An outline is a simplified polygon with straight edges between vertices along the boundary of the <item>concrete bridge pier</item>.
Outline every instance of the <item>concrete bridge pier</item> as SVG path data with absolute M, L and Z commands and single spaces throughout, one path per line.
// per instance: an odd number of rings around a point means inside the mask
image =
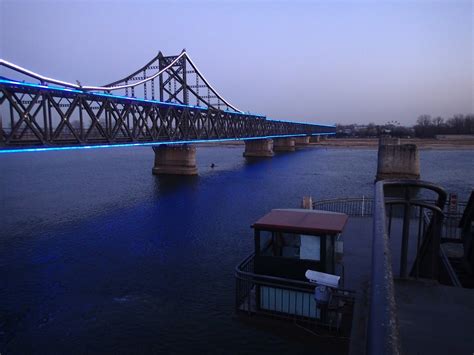
M 272 139 L 258 139 L 254 140 L 245 140 L 245 150 L 243 154 L 244 157 L 273 157 L 274 154 L 273 149 L 273 143 Z
M 322 137 L 318 135 L 316 136 L 311 136 L 310 138 L 310 142 L 315 143 L 319 143 L 321 138 Z
M 276 152 L 294 152 L 296 148 L 295 147 L 295 139 L 290 137 L 291 138 L 277 138 L 273 140 L 273 151 Z
M 151 172 L 155 175 L 197 175 L 198 173 L 196 162 L 196 148 L 194 145 L 182 144 L 177 144 L 175 145 L 161 145 L 153 147 L 155 158 L 154 166 Z
M 295 137 L 295 143 L 296 147 L 302 147 L 307 146 L 310 142 L 310 136 L 304 136 L 300 137 Z
M 400 140 L 396 138 L 384 138 L 379 139 L 377 175 L 376 176 L 376 181 L 386 179 L 420 179 L 420 167 L 418 150 L 416 144 L 400 144 Z

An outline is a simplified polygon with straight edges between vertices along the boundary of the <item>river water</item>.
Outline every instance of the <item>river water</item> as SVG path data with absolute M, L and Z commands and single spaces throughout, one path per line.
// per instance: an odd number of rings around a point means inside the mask
M 268 330 L 241 322 L 234 314 L 234 266 L 252 251 L 253 243 L 250 224 L 273 208 L 298 207 L 303 196 L 310 195 L 315 199 L 345 197 L 372 196 L 377 151 L 371 150 L 308 148 L 294 153 L 278 154 L 272 159 L 249 161 L 242 157 L 242 147 L 232 147 L 199 147 L 197 157 L 200 176 L 192 178 L 159 178 L 151 175 L 153 153 L 150 148 L 125 148 L 0 155 L 1 217 L 0 244 L 0 349 L 1 353 L 251 353 L 302 353 L 314 350 L 301 343 Z M 429 151 L 420 151 L 422 178 L 442 185 L 449 192 L 457 192 L 460 200 L 466 200 L 474 182 L 474 151 Z

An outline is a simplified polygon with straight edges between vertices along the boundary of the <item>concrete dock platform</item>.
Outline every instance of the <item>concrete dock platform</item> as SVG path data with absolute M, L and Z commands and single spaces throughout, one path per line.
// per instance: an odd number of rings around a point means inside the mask
M 431 280 L 395 280 L 395 291 L 403 354 L 472 354 L 474 350 L 474 290 L 441 285 Z

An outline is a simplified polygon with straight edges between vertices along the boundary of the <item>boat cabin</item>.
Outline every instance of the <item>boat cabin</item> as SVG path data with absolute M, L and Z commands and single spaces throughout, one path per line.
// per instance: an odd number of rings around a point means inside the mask
M 336 273 L 336 262 L 342 258 L 342 241 L 340 235 L 349 218 L 346 214 L 315 210 L 297 209 L 274 209 L 253 224 L 255 245 L 254 273 L 302 281 L 307 281 L 305 274 L 307 270 L 312 270 L 330 274 Z
M 256 314 L 273 319 L 277 318 L 301 322 L 309 328 L 322 326 L 337 329 L 350 329 L 354 297 L 354 291 L 341 289 L 340 277 L 343 273 L 343 267 L 339 268 L 342 258 L 342 242 L 339 238 L 348 220 L 347 214 L 305 209 L 274 209 L 253 224 L 254 233 L 255 251 L 241 262 L 236 268 L 236 312 L 250 315 Z
M 255 252 L 241 262 L 236 269 L 236 308 L 238 312 L 302 321 L 313 326 L 320 324 L 328 326 L 334 325 L 338 330 L 343 322 L 343 314 L 352 313 L 353 291 L 341 289 L 340 277 L 344 268 L 336 268 L 342 257 L 342 241 L 340 235 L 348 220 L 347 214 L 305 209 L 274 209 L 253 224 L 255 248 Z M 341 270 L 340 276 L 334 274 Z

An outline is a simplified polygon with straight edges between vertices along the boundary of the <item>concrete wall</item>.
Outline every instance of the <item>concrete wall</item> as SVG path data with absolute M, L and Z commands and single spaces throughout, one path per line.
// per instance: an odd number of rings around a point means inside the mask
M 419 156 L 417 146 L 413 144 L 405 144 L 401 145 L 391 144 L 380 144 L 378 152 L 378 162 L 376 180 L 381 180 L 386 179 L 397 178 L 420 179 L 420 171 Z

